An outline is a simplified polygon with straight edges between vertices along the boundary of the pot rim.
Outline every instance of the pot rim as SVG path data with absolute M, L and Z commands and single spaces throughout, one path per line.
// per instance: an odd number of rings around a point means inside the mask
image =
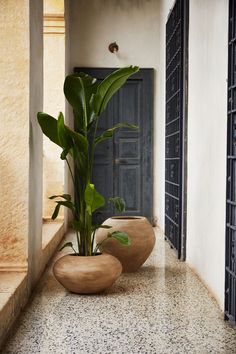
M 111 216 L 110 219 L 119 220 L 141 220 L 146 218 L 142 216 L 141 216 Z
M 85 256 L 78 254 L 72 253 L 63 255 L 66 256 L 70 256 L 84 258 L 89 258 L 99 256 L 103 255 L 102 254 L 101 252 L 97 253 L 95 255 Z
M 100 255 L 101 256 L 105 257 L 109 256 L 110 258 L 110 256 L 114 258 L 116 258 L 116 257 L 108 253 L 103 252 L 105 253 L 100 253 L 95 256 L 80 256 L 73 254 L 65 254 L 61 256 L 63 257 L 58 258 L 56 261 L 64 257 L 73 257 L 73 259 L 95 259 L 93 260 L 100 258 Z M 97 257 L 98 255 L 99 257 Z

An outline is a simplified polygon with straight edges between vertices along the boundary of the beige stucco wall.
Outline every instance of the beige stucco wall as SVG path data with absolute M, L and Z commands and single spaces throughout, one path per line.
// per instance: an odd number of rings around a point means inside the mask
M 65 103 L 63 91 L 63 86 L 65 75 L 65 36 L 64 13 L 64 0 L 44 0 L 44 106 L 43 110 L 56 118 L 60 111 L 64 112 L 65 108 Z M 46 219 L 51 218 L 55 205 L 54 201 L 49 200 L 48 197 L 52 195 L 63 194 L 64 190 L 64 162 L 60 159 L 61 149 L 51 142 L 45 135 L 43 138 L 43 217 Z M 63 208 L 62 207 L 59 216 L 62 218 L 64 214 Z
M 30 58 L 29 53 L 30 49 L 29 40 L 29 10 L 27 1 L 0 0 L 0 31 L 1 35 L 0 40 L 0 62 L 1 72 L 0 89 L 1 93 L 0 98 L 0 192 L 1 199 L 0 208 L 0 268 L 17 266 L 26 267 L 27 261 L 28 215 L 28 196 L 29 154 L 29 64 Z
M 0 192 L 1 196 L 0 211 L 0 270 L 15 270 L 19 271 L 29 269 L 28 278 L 30 288 L 40 272 L 40 258 L 42 249 L 42 137 L 35 114 L 43 108 L 43 70 L 42 61 L 43 57 L 42 26 L 42 18 L 43 10 L 42 1 L 33 3 L 26 0 L 14 1 L 0 1 L 1 9 L 1 36 L 0 40 L 1 62 L 1 81 L 0 110 L 1 114 L 0 125 L 0 159 L 1 163 L 0 174 Z

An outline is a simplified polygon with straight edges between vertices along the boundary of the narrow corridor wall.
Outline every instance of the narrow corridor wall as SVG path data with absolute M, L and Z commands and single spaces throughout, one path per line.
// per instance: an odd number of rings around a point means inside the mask
M 224 277 L 225 255 L 225 217 L 226 195 L 226 140 L 227 118 L 227 45 L 228 23 L 228 0 L 190 0 L 189 51 L 189 98 L 188 121 L 188 182 L 187 193 L 188 197 L 187 204 L 187 262 L 194 268 L 216 297 L 222 309 L 224 302 Z

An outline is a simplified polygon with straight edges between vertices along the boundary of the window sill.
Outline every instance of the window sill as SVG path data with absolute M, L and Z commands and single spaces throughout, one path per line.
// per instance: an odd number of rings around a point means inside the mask
M 65 233 L 64 221 L 63 220 L 57 221 L 45 221 L 44 219 L 42 230 L 42 250 L 43 264 L 47 264 L 50 259 L 55 252 L 57 247 Z

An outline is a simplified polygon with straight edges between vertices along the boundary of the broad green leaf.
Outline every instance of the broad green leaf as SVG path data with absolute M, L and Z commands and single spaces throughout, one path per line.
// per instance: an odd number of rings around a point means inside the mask
M 86 138 L 86 137 L 81 134 L 70 129 L 69 127 L 65 126 L 66 127 L 66 131 L 68 135 L 72 138 L 77 147 L 78 147 L 79 151 L 87 152 L 88 150 L 88 142 Z M 73 148 L 73 145 L 70 147 Z
M 67 135 L 66 143 L 63 139 L 61 134 L 60 138 L 59 140 L 58 131 L 58 120 L 57 120 L 51 116 L 45 113 L 39 112 L 37 116 L 38 117 L 38 121 L 43 132 L 48 138 L 56 144 L 64 149 L 65 148 L 73 148 L 75 144 L 78 147 L 79 151 L 87 152 L 88 147 L 88 143 L 86 138 L 83 135 L 72 130 L 64 124 L 64 130 L 66 137 Z M 59 125 L 60 127 L 60 132 L 62 129 L 62 124 L 63 126 L 62 118 L 63 120 L 63 115 L 59 115 L 60 119 Z
M 61 206 L 64 206 L 68 208 L 72 211 L 73 214 L 75 210 L 74 204 L 70 201 L 66 201 L 68 200 L 64 201 L 56 201 L 57 205 L 55 208 L 54 212 L 52 216 L 53 221 L 57 217 Z
M 109 233 L 108 237 L 111 237 L 115 239 L 123 245 L 129 246 L 130 244 L 131 246 L 131 239 L 130 239 L 128 234 L 125 232 L 117 231 L 113 231 L 115 232 Z
M 109 198 L 109 201 L 112 202 L 115 208 L 116 213 L 123 213 L 125 210 L 125 202 L 123 198 L 119 197 L 115 197 L 113 198 Z
M 63 148 L 63 151 L 61 155 L 62 159 L 65 159 L 70 150 L 73 145 L 73 142 L 65 127 L 64 121 L 64 117 L 62 113 L 63 112 L 60 112 L 58 117 L 57 126 L 58 136 L 60 144 Z
M 126 123 L 117 123 L 117 124 L 103 132 L 103 134 L 95 138 L 95 144 L 99 144 L 98 143 L 110 138 L 113 137 L 114 131 L 120 128 L 122 128 L 127 127 L 131 129 L 138 129 L 138 126 Z
M 138 72 L 139 68 L 135 66 L 130 66 L 128 67 L 122 68 L 115 71 L 107 77 L 100 83 L 94 96 L 92 102 L 93 109 L 97 116 L 100 116 L 101 114 L 105 109 L 110 99 L 124 84 L 129 77 L 137 72 Z
M 96 85 L 96 79 L 84 73 L 75 73 L 77 74 L 70 75 L 66 77 L 64 85 L 64 92 L 67 99 L 73 108 L 77 126 L 78 130 L 85 131 L 87 126 L 90 119 L 91 113 L 89 105 L 89 102 L 92 94 L 96 92 L 97 83 Z
M 71 154 L 72 148 L 70 147 L 66 148 L 64 148 L 60 156 L 61 159 L 64 160 L 65 160 L 68 154 Z
M 65 248 L 67 247 L 71 247 L 75 253 L 76 253 L 74 249 L 73 244 L 72 242 L 68 242 L 66 243 L 58 250 L 61 251 Z
M 85 199 L 87 210 L 90 215 L 92 215 L 93 211 L 101 207 L 105 204 L 105 200 L 103 196 L 98 192 L 96 190 L 93 184 L 88 183 L 85 190 Z
M 69 201 L 65 200 L 67 201 L 56 201 L 57 204 L 64 206 L 72 210 L 73 212 L 75 209 L 75 207 L 73 202 Z
M 63 194 L 61 195 L 54 195 L 49 197 L 50 200 L 51 198 L 51 200 L 56 198 L 60 198 L 58 197 L 62 198 L 67 199 L 65 200 L 71 201 L 71 195 L 69 194 Z
M 53 142 L 59 146 L 62 147 L 59 141 L 57 126 L 57 120 L 53 117 L 47 114 L 42 112 L 38 112 L 37 117 L 39 124 L 44 134 Z

